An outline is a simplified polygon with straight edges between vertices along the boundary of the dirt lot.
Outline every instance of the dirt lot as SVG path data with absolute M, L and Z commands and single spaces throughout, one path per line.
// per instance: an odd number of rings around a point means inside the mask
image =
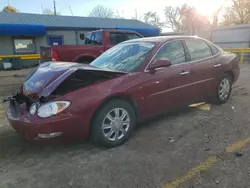
M 225 104 L 220 106 L 212 105 L 210 111 L 205 111 L 197 109 L 185 109 L 155 118 L 139 125 L 129 142 L 119 148 L 108 149 L 98 148 L 87 141 L 77 141 L 72 143 L 59 142 L 39 143 L 26 141 L 20 137 L 10 128 L 5 120 L 0 120 L 0 188 L 37 188 L 41 187 L 50 188 L 101 188 L 105 187 L 114 188 L 132 188 L 161 187 L 172 188 L 176 187 L 195 188 L 211 188 L 215 187 L 224 188 L 250 188 L 250 182 L 250 132 L 250 65 L 243 65 L 241 69 L 241 74 L 240 78 L 234 87 L 231 99 Z M 3 75 L 1 71 L 0 95 L 5 94 L 13 90 L 20 82 L 27 71 L 25 69 L 21 75 L 9 76 L 13 72 Z

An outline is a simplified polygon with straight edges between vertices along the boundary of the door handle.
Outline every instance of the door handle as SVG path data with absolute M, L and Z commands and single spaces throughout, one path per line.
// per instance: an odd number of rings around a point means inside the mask
M 183 76 L 189 74 L 191 73 L 188 71 L 184 71 L 179 74 Z
M 215 63 L 214 68 L 219 67 L 222 65 L 220 64 L 216 64 Z

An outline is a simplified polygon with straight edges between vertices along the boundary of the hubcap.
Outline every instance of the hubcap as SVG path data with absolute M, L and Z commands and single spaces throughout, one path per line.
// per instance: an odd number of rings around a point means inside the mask
M 219 88 L 219 97 L 223 100 L 225 100 L 228 96 L 230 92 L 230 83 L 228 79 L 229 78 L 224 78 L 221 82 Z
M 121 108 L 116 108 L 114 109 L 113 109 L 109 112 L 108 112 L 103 121 L 102 126 L 102 130 L 104 135 L 108 140 L 112 141 L 116 141 L 121 139 L 124 137 L 128 130 L 130 125 L 130 117 L 128 113 L 125 109 Z

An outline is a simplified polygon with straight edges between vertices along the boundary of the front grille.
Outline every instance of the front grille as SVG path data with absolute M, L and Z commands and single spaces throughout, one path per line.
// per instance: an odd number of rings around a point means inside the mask
M 12 99 L 10 102 L 10 107 L 11 113 L 13 117 L 20 117 L 21 115 L 21 110 L 19 105 L 15 99 Z

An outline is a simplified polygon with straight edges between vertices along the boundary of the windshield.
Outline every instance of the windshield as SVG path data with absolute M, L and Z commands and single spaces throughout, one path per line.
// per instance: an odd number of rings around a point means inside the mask
M 128 72 L 132 72 L 138 69 L 142 64 L 149 53 L 150 50 L 155 46 L 153 43 L 139 42 L 130 42 L 128 43 L 122 43 L 110 49 L 104 53 L 98 58 L 91 63 L 91 65 L 101 68 L 106 69 L 118 71 Z

